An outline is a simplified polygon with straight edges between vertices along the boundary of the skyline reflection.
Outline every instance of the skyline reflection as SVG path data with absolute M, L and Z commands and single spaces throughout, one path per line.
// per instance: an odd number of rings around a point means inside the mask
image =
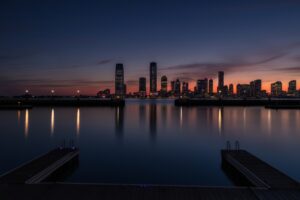
M 123 137 L 124 121 L 124 108 L 122 107 L 116 107 L 115 110 L 115 131 L 116 135 L 118 138 Z
M 24 132 L 25 138 L 27 138 L 29 133 L 29 111 L 27 108 L 25 112 L 24 128 Z
M 51 112 L 51 135 L 55 134 L 54 133 L 55 119 L 54 107 L 53 109 L 52 107 Z
M 80 108 L 77 108 L 76 123 L 76 135 L 79 136 L 80 134 Z

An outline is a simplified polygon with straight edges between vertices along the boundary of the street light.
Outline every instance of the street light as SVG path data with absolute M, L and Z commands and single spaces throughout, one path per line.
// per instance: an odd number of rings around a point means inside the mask
M 55 93 L 55 90 L 52 89 L 51 91 L 52 95 Z
M 26 88 L 25 93 L 28 94 L 29 92 L 28 88 L 27 90 Z

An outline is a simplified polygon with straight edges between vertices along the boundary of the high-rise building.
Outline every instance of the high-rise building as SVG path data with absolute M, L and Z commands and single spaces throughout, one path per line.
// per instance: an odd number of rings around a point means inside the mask
M 229 96 L 233 96 L 234 93 L 233 84 L 230 84 L 229 87 L 229 91 L 228 92 Z
M 289 83 L 288 89 L 288 93 L 291 94 L 295 95 L 297 91 L 297 89 L 296 80 L 291 80 Z
M 165 75 L 161 77 L 161 93 L 167 93 L 168 81 L 166 76 Z
M 251 88 L 249 84 L 238 84 L 236 90 L 237 88 L 237 96 L 242 97 L 247 97 L 251 95 L 250 92 L 251 89 L 249 88 Z
M 175 92 L 175 81 L 171 81 L 171 90 L 174 95 Z
M 277 81 L 271 84 L 271 95 L 274 96 L 278 96 L 282 95 L 282 83 L 281 81 Z
M 198 94 L 202 95 L 203 96 L 208 93 L 208 81 L 206 77 L 205 79 L 203 79 L 197 80 L 197 90 Z
M 123 86 L 123 94 L 126 95 L 127 93 L 127 85 L 125 83 Z
M 187 95 L 189 91 L 189 83 L 187 82 L 183 82 L 182 85 L 182 93 L 185 95 Z
M 150 65 L 150 94 L 156 93 L 157 91 L 157 63 L 153 62 L 151 62 Z
M 218 89 L 217 89 L 219 94 L 222 94 L 223 93 L 224 83 L 224 71 L 219 71 L 218 74 Z
M 181 93 L 181 89 L 180 88 L 181 84 L 178 78 L 175 82 L 174 89 L 175 91 L 174 92 L 176 96 L 179 96 Z
M 262 83 L 261 79 L 256 79 L 258 80 L 251 81 L 250 84 L 250 96 L 257 97 L 261 96 L 261 91 Z
M 116 63 L 115 79 L 115 95 L 121 97 L 123 97 L 124 93 L 124 71 L 123 64 L 119 63 L 117 65 Z
M 144 96 L 142 97 L 146 96 L 146 78 L 144 77 L 140 77 L 139 80 L 139 92 L 140 96 Z
M 213 79 L 209 79 L 209 95 L 212 96 L 213 94 Z

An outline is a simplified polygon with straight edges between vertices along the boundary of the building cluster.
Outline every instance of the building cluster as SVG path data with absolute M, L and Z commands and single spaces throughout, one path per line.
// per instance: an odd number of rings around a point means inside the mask
M 124 82 L 124 66 L 120 63 L 116 64 L 115 77 L 115 94 L 111 94 L 109 89 L 97 92 L 97 96 L 103 98 L 114 96 L 118 98 L 129 97 L 138 97 L 142 98 L 151 97 L 182 97 L 180 96 L 205 98 L 214 97 L 236 97 L 245 98 L 252 97 L 256 98 L 269 97 L 283 97 L 292 96 L 299 97 L 299 92 L 297 89 L 296 80 L 289 81 L 288 91 L 283 91 L 281 80 L 271 84 L 271 89 L 268 94 L 266 90 L 262 90 L 262 79 L 253 80 L 248 84 L 237 84 L 235 92 L 234 91 L 234 84 L 224 85 L 224 72 L 219 70 L 218 74 L 217 91 L 214 93 L 214 83 L 213 79 L 208 79 L 206 78 L 197 80 L 195 86 L 192 91 L 189 87 L 189 83 L 185 81 L 181 82 L 178 78 L 169 82 L 166 75 L 161 76 L 160 81 L 160 90 L 158 90 L 157 83 L 158 82 L 157 75 L 157 62 L 151 62 L 149 68 L 149 92 L 147 92 L 147 81 L 146 77 L 140 77 L 139 82 L 138 91 L 134 93 L 127 93 L 126 89 L 126 85 Z M 170 87 L 167 86 L 170 82 Z

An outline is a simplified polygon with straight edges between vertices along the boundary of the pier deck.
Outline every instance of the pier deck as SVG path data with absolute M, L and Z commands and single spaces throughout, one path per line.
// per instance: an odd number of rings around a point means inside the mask
M 256 157 L 244 150 L 221 150 L 222 157 L 222 161 L 234 168 L 237 171 L 256 187 L 275 188 L 299 188 L 299 183 L 283 173 L 268 164 Z
M 58 148 L 51 151 L 46 154 L 41 156 L 10 171 L 0 176 L 0 183 L 25 183 L 30 184 L 35 183 L 39 183 L 44 180 L 60 168 L 77 157 L 78 157 L 79 153 L 79 149 L 65 148 L 62 149 Z

